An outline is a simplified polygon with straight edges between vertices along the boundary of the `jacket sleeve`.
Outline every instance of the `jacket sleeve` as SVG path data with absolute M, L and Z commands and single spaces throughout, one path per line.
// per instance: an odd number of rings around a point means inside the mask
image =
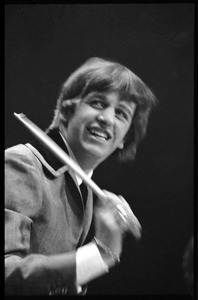
M 21 153 L 14 151 L 6 151 L 5 158 L 6 165 L 5 174 L 5 295 L 29 295 L 68 294 L 77 294 L 76 273 L 76 252 L 72 251 L 67 253 L 49 255 L 45 255 L 37 253 L 31 253 L 30 247 L 31 235 L 31 229 L 34 219 L 42 203 L 39 202 L 42 197 L 39 197 L 42 192 L 38 181 L 39 177 L 36 169 L 30 159 L 23 152 L 23 147 Z M 35 205 L 31 199 L 38 201 Z

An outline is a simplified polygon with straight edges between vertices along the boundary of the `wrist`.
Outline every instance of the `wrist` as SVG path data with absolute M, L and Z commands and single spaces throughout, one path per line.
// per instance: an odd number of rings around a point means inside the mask
M 119 263 L 120 262 L 120 258 L 118 254 L 114 251 L 108 247 L 95 237 L 93 239 L 100 252 L 101 255 L 104 261 L 106 261 L 108 265 L 114 265 Z

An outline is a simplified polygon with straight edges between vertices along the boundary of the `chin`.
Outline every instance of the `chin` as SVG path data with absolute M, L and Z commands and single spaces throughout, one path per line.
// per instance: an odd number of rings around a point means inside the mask
M 111 154 L 109 151 L 105 151 L 105 150 L 98 147 L 92 146 L 86 146 L 85 149 L 86 152 L 93 157 L 97 158 L 95 159 L 102 161 L 100 160 L 105 160 L 110 154 L 111 156 L 112 151 Z

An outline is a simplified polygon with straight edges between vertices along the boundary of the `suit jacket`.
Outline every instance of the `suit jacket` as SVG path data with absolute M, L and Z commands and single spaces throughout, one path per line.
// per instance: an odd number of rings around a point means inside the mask
M 67 166 L 58 161 L 54 155 L 34 140 L 31 144 L 19 145 L 10 148 L 5 151 L 5 162 L 6 166 L 5 175 L 5 291 L 6 295 L 15 295 L 19 294 L 26 295 L 44 295 L 57 293 L 70 294 L 77 294 L 76 273 L 76 248 L 83 244 L 89 230 L 93 213 L 93 199 L 91 190 L 88 189 L 88 195 L 86 203 L 84 203 L 74 178 L 69 174 Z M 48 133 L 54 141 L 66 151 L 66 147 L 58 131 L 54 130 Z

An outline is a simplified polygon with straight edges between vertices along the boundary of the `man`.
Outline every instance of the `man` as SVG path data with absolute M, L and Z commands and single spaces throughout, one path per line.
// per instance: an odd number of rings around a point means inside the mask
M 17 145 L 6 150 L 5 155 L 6 166 L 5 179 L 5 209 L 5 286 L 7 295 L 29 295 L 84 294 L 86 290 L 86 285 L 92 280 L 106 273 L 119 262 L 123 243 L 123 237 L 128 228 L 128 215 L 134 224 L 134 231 L 139 237 L 141 228 L 139 222 L 130 209 L 128 204 L 123 197 L 104 191 L 108 199 L 105 203 L 99 199 L 93 202 L 93 197 L 91 189 L 87 187 L 87 194 L 84 198 L 81 190 L 82 180 L 72 171 L 37 141 L 22 145 Z M 141 79 L 121 64 L 98 58 L 91 58 L 71 75 L 63 85 L 58 99 L 53 121 L 46 133 L 75 160 L 87 175 L 91 177 L 93 172 L 99 164 L 109 157 L 114 156 L 122 160 L 134 160 L 138 144 L 146 132 L 149 113 L 156 100 L 150 89 L 143 83 Z M 92 219 L 94 219 L 94 237 L 89 243 L 84 243 L 90 229 Z M 122 208 L 123 214 L 117 208 L 117 203 Z

